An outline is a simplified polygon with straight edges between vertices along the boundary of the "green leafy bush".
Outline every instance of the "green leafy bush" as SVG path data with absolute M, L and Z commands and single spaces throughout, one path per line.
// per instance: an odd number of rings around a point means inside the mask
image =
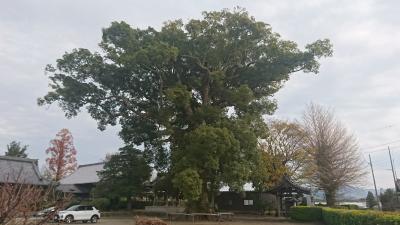
M 299 206 L 295 206 L 297 207 L 292 207 L 290 211 L 290 217 L 295 220 L 300 221 L 320 221 L 322 218 L 322 208 L 320 207 L 315 207 Z
M 152 203 L 151 202 L 139 201 L 133 201 L 132 204 L 132 209 L 145 209 L 145 206 L 152 205 Z
M 91 201 L 91 205 L 95 206 L 96 208 L 100 210 L 104 210 L 106 211 L 110 210 L 111 206 L 111 203 L 109 199 L 105 198 L 96 198 Z
M 398 214 L 386 213 L 374 211 L 366 210 L 346 210 L 340 209 L 324 208 L 322 211 L 322 219 L 326 225 L 400 225 L 400 215 Z
M 345 205 L 336 206 L 333 208 L 342 209 L 356 210 L 360 209 L 358 205 L 352 204 L 343 204 Z
M 377 211 L 367 210 L 353 210 L 332 208 L 310 207 L 300 206 L 292 207 L 290 215 L 293 220 L 302 221 L 323 221 L 327 225 L 400 225 L 400 214 L 396 213 L 381 212 Z

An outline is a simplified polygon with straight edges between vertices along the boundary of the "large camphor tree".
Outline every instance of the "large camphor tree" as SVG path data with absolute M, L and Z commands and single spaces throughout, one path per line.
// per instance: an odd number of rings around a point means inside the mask
M 66 113 L 67 117 L 75 116 L 84 107 L 97 122 L 100 129 L 105 129 L 107 125 L 121 124 L 120 136 L 126 144 L 130 144 L 143 146 L 145 155 L 151 158 L 157 170 L 171 173 L 174 178 L 174 183 L 193 204 L 201 209 L 212 207 L 214 193 L 223 185 L 228 185 L 233 189 L 241 189 L 244 183 L 248 181 L 253 168 L 253 161 L 257 155 L 257 137 L 265 133 L 262 116 L 266 114 L 272 114 L 276 108 L 276 102 L 271 98 L 289 78 L 290 74 L 299 71 L 317 73 L 319 68 L 318 58 L 332 55 L 332 47 L 329 40 L 319 40 L 311 44 L 306 45 L 304 50 L 299 49 L 295 42 L 284 40 L 265 23 L 254 19 L 243 9 L 203 12 L 203 18 L 189 20 L 186 24 L 179 20 L 166 22 L 159 31 L 150 27 L 146 29 L 133 28 L 125 22 L 113 22 L 110 27 L 103 29 L 102 40 L 100 44 L 101 52 L 92 52 L 87 49 L 75 49 L 59 58 L 55 66 L 49 65 L 46 69 L 49 75 L 51 89 L 48 94 L 38 100 L 40 105 L 56 102 Z

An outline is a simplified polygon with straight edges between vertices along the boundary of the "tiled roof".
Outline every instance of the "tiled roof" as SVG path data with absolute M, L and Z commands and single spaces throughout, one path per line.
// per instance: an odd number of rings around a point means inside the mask
M 60 180 L 60 184 L 63 185 L 80 184 L 97 183 L 100 179 L 97 173 L 99 171 L 103 170 L 104 164 L 104 162 L 100 162 L 102 163 L 97 163 L 84 165 L 80 165 L 76 171 L 69 176 L 64 178 Z
M 294 192 L 306 194 L 310 194 L 311 193 L 311 189 L 306 187 L 300 186 L 302 185 L 297 184 L 292 180 L 291 180 L 289 176 L 285 175 L 281 180 L 281 182 L 276 186 L 270 190 L 268 191 L 273 192 L 282 192 L 280 193 L 289 192 Z
M 44 180 L 40 174 L 38 167 L 38 160 L 36 159 L 21 158 L 17 157 L 4 156 L 0 156 L 0 183 L 8 182 L 13 183 L 17 182 L 22 183 L 38 185 L 47 185 L 48 181 Z
M 91 186 L 86 184 L 80 184 L 82 185 L 76 184 L 78 185 L 70 184 L 62 184 L 57 187 L 57 190 L 67 193 L 83 194 L 87 194 L 90 193 L 91 189 Z

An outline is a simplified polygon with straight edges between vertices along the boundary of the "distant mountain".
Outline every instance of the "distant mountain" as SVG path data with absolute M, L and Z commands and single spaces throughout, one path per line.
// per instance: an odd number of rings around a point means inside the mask
M 368 191 L 370 191 L 374 193 L 374 189 L 368 189 L 357 187 L 349 186 L 351 187 L 346 187 L 340 188 L 338 193 L 337 200 L 342 201 L 353 201 L 363 199 L 365 199 L 368 193 Z M 316 191 L 318 192 L 314 192 L 313 194 L 315 201 L 321 201 L 325 200 L 324 192 L 322 191 Z
M 349 186 L 351 187 L 345 187 L 340 189 L 338 195 L 338 199 L 341 200 L 354 200 L 365 199 L 368 193 L 368 191 L 370 191 L 374 193 L 374 189 L 368 189 L 356 187 Z

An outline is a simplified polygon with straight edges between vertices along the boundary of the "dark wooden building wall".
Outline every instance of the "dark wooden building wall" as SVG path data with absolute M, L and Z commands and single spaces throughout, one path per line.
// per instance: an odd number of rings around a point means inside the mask
M 262 205 L 268 207 L 274 207 L 276 203 L 275 196 L 269 193 L 247 192 L 238 193 L 234 192 L 222 192 L 216 197 L 216 201 L 218 210 L 223 211 L 259 211 Z M 250 206 L 250 204 L 245 205 L 245 199 L 247 203 L 253 202 Z

